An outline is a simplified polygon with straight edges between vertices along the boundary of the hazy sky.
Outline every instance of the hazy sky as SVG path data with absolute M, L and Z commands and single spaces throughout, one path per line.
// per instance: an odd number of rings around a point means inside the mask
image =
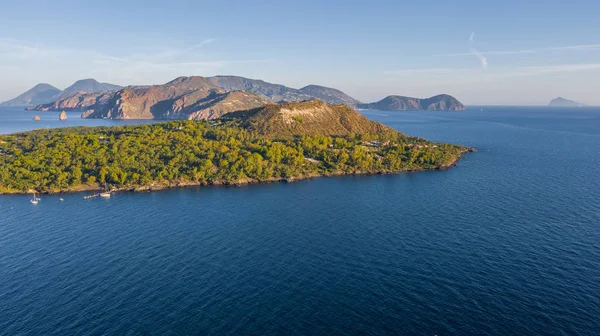
M 90 4 L 80 1 L 19 1 L 4 1 L 0 13 L 0 101 L 11 98 L 40 82 L 47 82 L 62 89 L 78 79 L 91 78 L 120 85 L 164 83 L 178 76 L 229 74 L 261 79 L 298 88 L 312 83 L 338 88 L 362 101 L 378 100 L 390 94 L 424 97 L 448 92 L 468 104 L 530 104 L 545 105 L 551 98 L 562 96 L 589 104 L 600 105 L 600 1 L 513 0 L 367 1 L 285 1 L 163 1 L 95 1 Z

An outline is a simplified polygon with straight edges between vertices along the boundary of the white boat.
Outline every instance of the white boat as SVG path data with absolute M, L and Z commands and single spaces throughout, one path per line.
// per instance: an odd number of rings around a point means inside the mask
M 105 198 L 110 198 L 111 196 L 111 192 L 108 188 L 106 183 L 104 183 L 104 192 L 100 193 L 99 196 Z
M 59 202 L 60 200 L 61 202 L 65 200 L 63 198 L 59 198 Z
M 34 192 L 33 197 L 30 201 L 31 204 L 36 205 L 38 204 L 41 199 L 37 197 L 35 193 Z

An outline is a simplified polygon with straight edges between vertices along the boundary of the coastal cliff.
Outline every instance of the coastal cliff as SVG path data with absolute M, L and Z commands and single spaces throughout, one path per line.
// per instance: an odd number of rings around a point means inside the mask
M 63 110 L 68 111 L 83 111 L 92 108 L 101 108 L 109 103 L 109 101 L 113 96 L 114 92 L 102 92 L 98 93 L 76 93 L 66 98 L 51 102 L 34 106 L 28 107 L 27 110 L 36 111 L 59 111 Z

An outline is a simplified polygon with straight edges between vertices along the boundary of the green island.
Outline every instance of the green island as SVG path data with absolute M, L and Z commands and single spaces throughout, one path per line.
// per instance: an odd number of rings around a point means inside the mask
M 142 125 L 103 127 L 77 127 L 39 130 L 0 136 L 0 194 L 33 192 L 48 193 L 100 190 L 106 184 L 113 190 L 128 190 L 143 191 L 185 186 L 220 184 L 232 185 L 273 181 L 288 181 L 315 177 L 351 174 L 377 174 L 447 168 L 455 164 L 462 154 L 473 149 L 457 145 L 431 142 L 424 139 L 405 135 L 379 123 L 373 122 L 345 105 L 329 105 L 316 100 L 307 102 L 271 105 L 248 111 L 232 113 L 220 119 L 199 121 L 181 120 Z

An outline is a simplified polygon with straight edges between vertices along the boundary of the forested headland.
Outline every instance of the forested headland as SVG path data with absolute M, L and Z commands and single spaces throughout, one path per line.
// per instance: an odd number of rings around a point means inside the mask
M 251 117 L 245 116 L 213 121 L 176 121 L 143 125 L 108 127 L 82 127 L 46 129 L 0 136 L 0 193 L 57 192 L 97 189 L 106 184 L 113 190 L 148 190 L 187 185 L 252 183 L 266 181 L 289 180 L 328 175 L 388 173 L 445 168 L 455 163 L 461 155 L 470 149 L 458 145 L 430 142 L 420 138 L 407 136 L 380 124 L 370 121 L 351 109 L 312 102 L 281 106 L 285 113 L 273 113 L 273 106 L 251 113 Z M 303 132 L 314 122 L 318 122 L 322 113 L 315 106 L 328 109 L 343 122 L 338 125 L 335 120 L 321 125 L 320 132 Z M 262 118 L 260 113 L 268 113 L 271 119 Z M 331 133 L 327 125 L 339 131 Z M 308 107 L 312 114 L 306 113 Z

